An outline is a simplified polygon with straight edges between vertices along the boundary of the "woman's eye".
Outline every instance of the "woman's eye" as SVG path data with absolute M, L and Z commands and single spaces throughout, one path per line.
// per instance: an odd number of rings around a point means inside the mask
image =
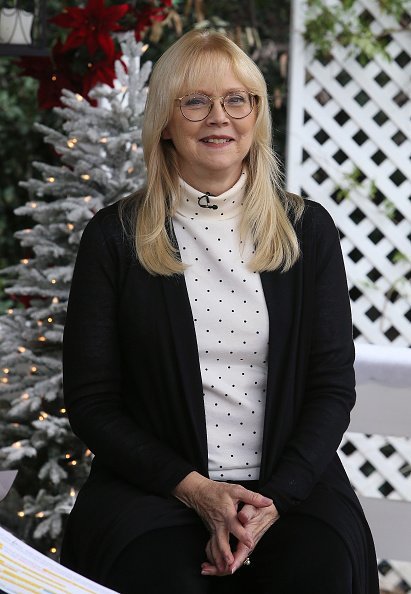
M 184 106 L 189 107 L 202 107 L 208 105 L 209 101 L 207 97 L 199 95 L 194 95 L 196 96 L 191 96 L 186 98 L 184 102 Z
M 227 97 L 226 98 L 225 103 L 230 106 L 241 106 L 246 104 L 247 102 L 247 98 L 245 95 L 239 94 L 234 94 L 236 95 L 231 95 Z

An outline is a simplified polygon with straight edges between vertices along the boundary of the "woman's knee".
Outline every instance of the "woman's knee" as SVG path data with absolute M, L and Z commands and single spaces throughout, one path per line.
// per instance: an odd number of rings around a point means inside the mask
M 308 518 L 301 516 L 291 516 L 276 527 L 271 532 L 262 544 L 261 550 L 256 549 L 253 555 L 257 578 L 261 583 L 261 594 L 323 594 L 352 594 L 352 565 L 348 550 L 341 538 L 333 529 L 324 523 L 313 518 Z

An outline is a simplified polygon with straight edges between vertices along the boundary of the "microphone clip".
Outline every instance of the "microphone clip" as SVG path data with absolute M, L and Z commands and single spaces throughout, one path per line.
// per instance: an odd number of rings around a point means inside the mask
M 211 205 L 209 197 L 212 196 L 209 192 L 205 192 L 207 193 L 199 197 L 198 198 L 198 205 L 203 208 L 213 209 L 214 210 L 218 209 L 218 206 L 214 204 L 215 205 Z

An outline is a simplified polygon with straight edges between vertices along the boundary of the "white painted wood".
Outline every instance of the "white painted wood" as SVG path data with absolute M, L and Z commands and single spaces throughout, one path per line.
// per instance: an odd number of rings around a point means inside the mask
M 411 349 L 357 344 L 356 349 L 357 402 L 352 412 L 351 423 L 340 447 L 340 456 L 352 483 L 355 487 L 372 531 L 378 558 L 383 559 L 394 559 L 398 561 L 411 561 L 411 432 Z M 400 580 L 407 580 L 411 572 L 411 565 L 398 564 L 380 580 L 382 585 L 393 587 L 394 575 Z M 387 484 L 391 490 L 388 497 L 383 497 L 382 490 L 387 489 Z
M 376 0 L 358 0 L 353 7 L 359 14 L 366 8 L 374 18 L 371 27 L 377 34 L 389 27 L 392 39 L 386 49 L 393 59 L 390 63 L 379 56 L 362 67 L 348 49 L 334 45 L 329 63 L 313 60 L 313 49 L 304 45 L 303 36 L 305 0 L 293 0 L 293 16 L 291 36 L 291 59 L 289 81 L 290 96 L 287 153 L 287 185 L 290 191 L 306 193 L 309 197 L 322 203 L 329 211 L 343 234 L 342 244 L 350 290 L 356 288 L 352 309 L 357 341 L 379 344 L 411 345 L 411 284 L 404 279 L 411 270 L 411 200 L 411 169 L 410 165 L 411 143 L 411 102 L 407 100 L 411 90 L 411 59 L 400 66 L 395 60 L 402 52 L 411 58 L 411 36 L 396 32 L 393 19 L 382 15 Z M 349 176 L 358 167 L 367 178 L 360 186 L 351 188 L 348 198 L 339 203 L 335 196 L 337 189 L 350 187 Z M 388 207 L 395 208 L 403 219 L 391 220 L 386 214 Z M 365 92 L 369 99 L 362 106 L 354 97 Z M 372 184 L 378 189 L 377 203 L 370 198 Z M 396 251 L 404 255 L 402 260 L 392 261 L 392 254 Z M 336 119 L 343 109 L 347 121 L 338 123 Z M 401 92 L 404 100 L 400 105 L 393 98 Z M 403 175 L 403 181 L 399 183 L 392 179 L 392 175 Z M 383 86 L 378 81 L 382 74 L 387 78 Z M 341 72 L 345 72 L 347 79 L 342 85 Z M 396 292 L 399 296 L 392 302 L 389 297 Z M 347 159 L 336 159 L 343 151 Z M 385 114 L 386 121 L 380 120 L 381 114 Z M 362 213 L 363 219 L 358 221 L 358 213 Z M 381 276 L 374 280 L 376 272 Z M 404 142 L 399 143 L 400 134 Z
M 381 557 L 403 561 L 409 561 L 411 558 L 411 503 L 402 501 L 393 501 L 386 499 L 379 499 L 360 496 L 360 500 L 372 531 L 377 553 Z
M 373 434 L 377 434 L 407 437 L 411 437 L 411 387 L 394 388 L 375 383 L 369 383 L 357 386 L 357 402 L 352 417 L 349 429 L 351 431 Z

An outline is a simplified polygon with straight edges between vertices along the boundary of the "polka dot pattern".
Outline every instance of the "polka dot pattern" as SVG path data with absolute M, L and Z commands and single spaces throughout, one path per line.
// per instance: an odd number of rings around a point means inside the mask
M 210 478 L 218 480 L 255 480 L 259 478 L 265 405 L 268 345 L 268 316 L 259 274 L 251 272 L 246 265 L 253 252 L 252 241 L 245 241 L 240 246 L 239 227 L 245 179 L 244 174 L 235 186 L 220 196 L 210 198 L 210 204 L 218 204 L 218 210 L 198 208 L 198 197 L 202 194 L 182 181 L 183 198 L 173 220 L 174 228 L 183 262 L 189 265 L 185 273 L 185 277 L 195 326 L 203 384 L 207 429 Z

